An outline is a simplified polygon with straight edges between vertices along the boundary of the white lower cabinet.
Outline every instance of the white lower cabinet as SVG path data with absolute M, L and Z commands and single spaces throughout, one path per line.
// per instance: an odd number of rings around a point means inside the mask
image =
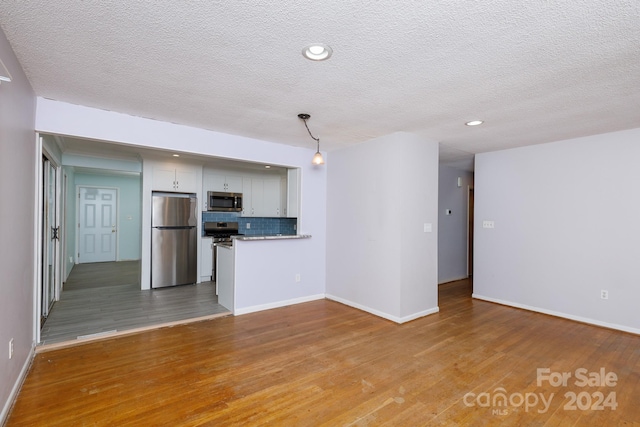
M 200 277 L 201 281 L 212 281 L 213 257 L 213 239 L 210 237 L 202 237 L 201 244 L 201 254 L 200 273 Z
M 229 310 L 233 313 L 235 312 L 235 297 L 234 293 L 235 283 L 235 251 L 233 247 L 216 246 L 218 262 L 217 273 L 218 303 Z

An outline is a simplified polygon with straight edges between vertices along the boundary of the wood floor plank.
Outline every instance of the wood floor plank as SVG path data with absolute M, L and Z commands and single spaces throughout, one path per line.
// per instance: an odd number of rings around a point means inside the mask
M 326 299 L 237 317 L 226 317 L 140 333 L 37 354 L 8 420 L 8 426 L 45 425 L 112 425 L 233 426 L 276 425 L 280 426 L 531 425 L 550 426 L 633 425 L 640 422 L 637 397 L 640 392 L 640 337 L 634 335 L 471 299 L 469 282 L 464 281 L 440 286 L 438 313 L 400 325 Z M 554 372 L 572 371 L 582 367 L 594 372 L 603 367 L 619 375 L 616 387 L 556 387 L 547 382 L 537 385 L 537 368 L 547 367 Z M 571 390 L 593 392 L 615 390 L 619 399 L 616 410 L 566 410 L 564 392 Z M 492 395 L 501 388 L 508 394 L 556 395 L 545 413 L 523 405 L 483 406 L 480 394 Z

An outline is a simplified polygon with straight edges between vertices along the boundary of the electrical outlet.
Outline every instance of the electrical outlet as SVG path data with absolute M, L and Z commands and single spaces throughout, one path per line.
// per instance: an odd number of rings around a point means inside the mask
M 13 345 L 14 340 L 12 337 L 9 342 L 9 359 L 12 359 L 14 351 L 14 343 Z
M 69 258 L 69 262 L 72 263 L 73 263 L 73 257 L 70 256 Z
M 295 282 L 300 282 L 301 280 L 301 276 L 299 273 L 295 275 Z
M 601 290 L 601 299 L 606 300 L 608 299 L 608 291 L 606 290 Z
M 251 224 L 250 223 L 246 223 L 246 229 L 250 229 L 251 228 Z

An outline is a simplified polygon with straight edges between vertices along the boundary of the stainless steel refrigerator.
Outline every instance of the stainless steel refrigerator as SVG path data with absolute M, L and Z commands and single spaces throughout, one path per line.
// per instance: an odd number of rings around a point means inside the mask
M 151 266 L 151 287 L 156 288 L 195 283 L 197 279 L 197 197 L 193 194 L 167 193 L 153 192 L 152 197 Z

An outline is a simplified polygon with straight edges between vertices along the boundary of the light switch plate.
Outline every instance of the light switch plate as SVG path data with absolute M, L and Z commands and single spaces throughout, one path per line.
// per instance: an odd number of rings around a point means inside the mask
M 491 229 L 495 228 L 495 226 L 494 221 L 483 220 L 483 228 L 487 228 Z
M 424 231 L 425 233 L 430 232 L 432 232 L 432 224 L 430 223 L 424 223 Z

